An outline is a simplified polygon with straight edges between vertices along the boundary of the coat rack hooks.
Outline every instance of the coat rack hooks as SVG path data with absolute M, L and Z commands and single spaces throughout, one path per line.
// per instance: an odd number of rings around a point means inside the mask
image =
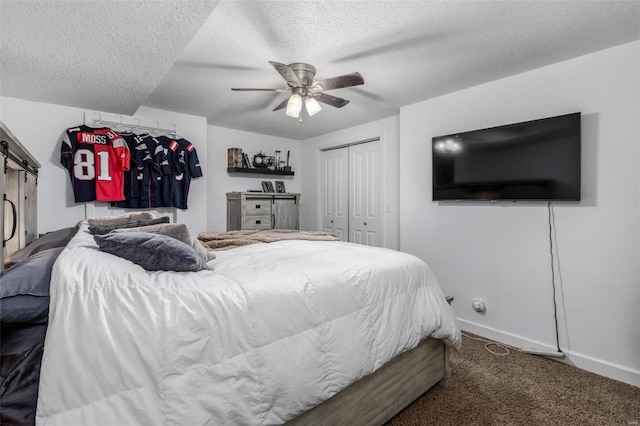
M 142 125 L 142 120 L 138 117 L 128 117 L 127 120 L 135 121 L 135 123 L 129 123 L 125 122 L 125 117 L 119 114 L 115 115 L 104 115 L 100 112 L 84 112 L 84 125 L 96 125 L 96 124 L 108 126 L 120 127 L 134 130 L 138 130 L 160 134 L 177 135 L 177 126 L 173 123 L 170 124 L 170 128 L 163 128 L 158 120 L 154 121 L 148 126 Z

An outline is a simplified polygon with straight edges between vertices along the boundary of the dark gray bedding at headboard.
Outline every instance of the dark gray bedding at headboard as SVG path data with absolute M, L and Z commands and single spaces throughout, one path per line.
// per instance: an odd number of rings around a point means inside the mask
M 47 324 L 39 324 L 37 325 L 26 325 L 15 327 L 2 327 L 0 341 L 0 425 L 35 425 L 35 420 L 40 370 Z
M 22 260 L 0 274 L 0 425 L 34 425 L 42 357 L 48 320 L 50 276 L 53 266 L 67 241 L 65 237 L 61 239 L 44 238 L 42 245 L 37 241 L 31 244 L 38 248 Z M 72 230 L 66 230 L 57 234 L 70 234 Z M 47 248 L 53 244 L 56 248 Z
M 35 254 L 41 251 L 53 248 L 64 247 L 77 232 L 79 227 L 76 224 L 76 226 L 64 228 L 49 232 L 43 235 L 39 238 L 11 255 L 8 264 L 12 265 L 22 261 Z

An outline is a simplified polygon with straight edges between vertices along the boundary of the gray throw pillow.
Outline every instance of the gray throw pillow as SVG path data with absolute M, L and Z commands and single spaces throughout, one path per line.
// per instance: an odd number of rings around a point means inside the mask
M 51 248 L 64 247 L 78 231 L 78 227 L 77 225 L 73 227 L 64 228 L 54 231 L 49 232 L 29 244 L 23 248 L 13 253 L 10 257 L 8 264 L 12 265 L 22 261 L 32 255 Z
M 206 246 L 200 241 L 196 237 L 187 227 L 185 224 L 170 224 L 164 223 L 162 224 L 143 226 L 132 228 L 121 228 L 111 231 L 111 233 L 134 232 L 144 232 L 160 234 L 169 236 L 185 243 L 193 247 L 201 258 L 206 262 L 215 258 L 215 254 Z
M 49 290 L 52 266 L 64 247 L 59 247 L 41 251 L 14 265 L 0 274 L 0 321 L 1 325 L 25 324 L 44 324 L 48 323 L 49 299 Z
M 170 219 L 166 216 L 161 217 L 148 220 L 131 222 L 126 223 L 117 225 L 93 226 L 89 226 L 89 230 L 92 234 L 97 235 L 103 235 L 108 233 L 116 229 L 127 228 L 131 228 L 143 226 L 153 225 L 163 223 L 169 223 Z
M 94 235 L 94 238 L 101 250 L 128 260 L 139 265 L 150 272 L 159 270 L 185 272 L 189 271 L 193 272 L 208 269 L 205 262 L 192 247 L 174 238 L 164 235 L 141 232 L 133 232 L 129 233 L 115 233 L 103 235 Z
M 144 221 L 154 219 L 154 215 L 149 212 L 135 212 L 114 216 L 108 216 L 96 218 L 86 219 L 90 226 L 110 226 L 126 224 L 126 223 Z

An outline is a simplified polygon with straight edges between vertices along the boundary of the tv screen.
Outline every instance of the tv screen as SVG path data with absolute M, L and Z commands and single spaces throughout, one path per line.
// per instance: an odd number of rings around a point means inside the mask
M 581 148 L 580 112 L 564 115 L 432 138 L 433 165 L 433 200 L 580 200 Z

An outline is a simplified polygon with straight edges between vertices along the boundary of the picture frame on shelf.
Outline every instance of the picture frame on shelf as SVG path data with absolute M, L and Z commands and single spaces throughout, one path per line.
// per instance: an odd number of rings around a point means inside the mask
M 228 167 L 243 167 L 243 153 L 241 148 L 228 148 Z
M 275 181 L 275 189 L 277 193 L 286 193 L 285 185 L 284 181 L 280 181 L 279 180 Z
M 262 181 L 262 186 L 263 192 L 268 193 L 273 193 L 275 192 L 273 184 L 271 181 Z

